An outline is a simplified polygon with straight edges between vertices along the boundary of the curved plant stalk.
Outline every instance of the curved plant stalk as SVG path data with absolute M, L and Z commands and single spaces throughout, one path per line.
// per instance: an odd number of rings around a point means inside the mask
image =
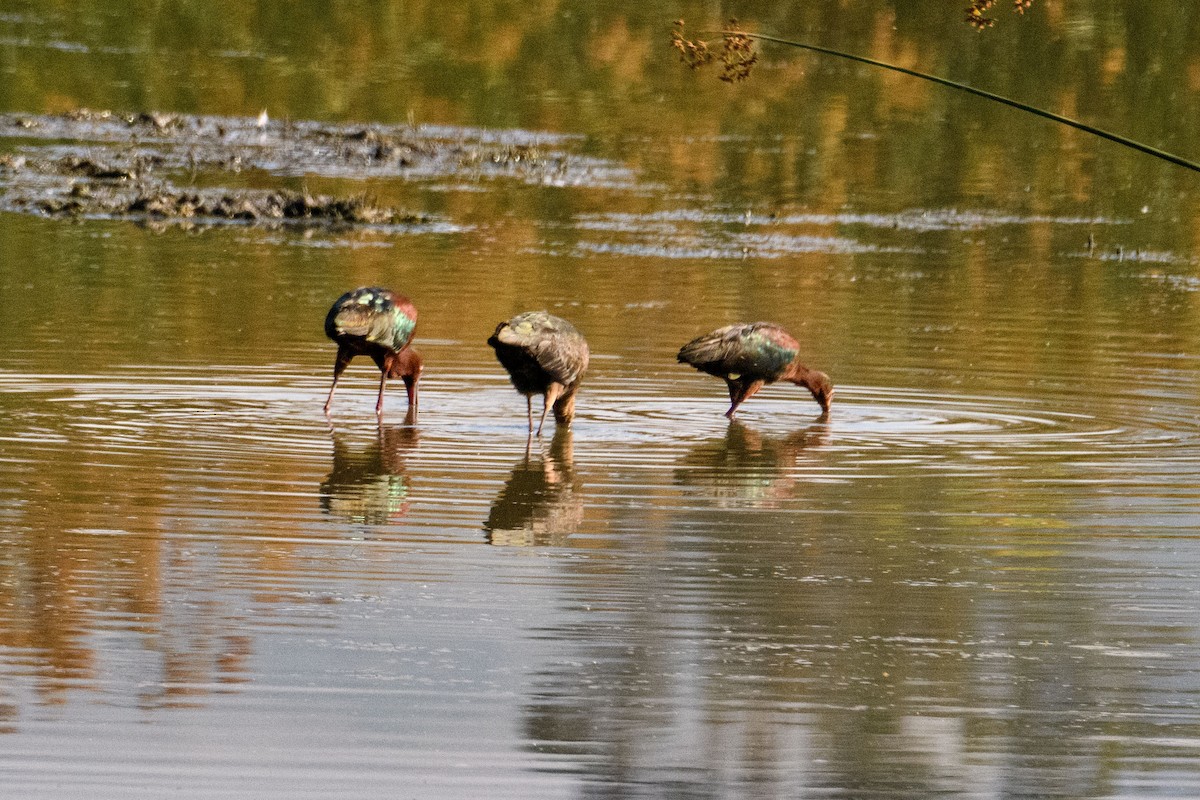
M 959 90 L 1055 121 L 1100 137 L 1196 172 L 1200 172 L 1200 164 L 1134 140 L 1025 103 L 954 81 L 881 61 L 820 46 L 788 40 L 770 35 L 732 30 L 719 32 L 724 37 L 739 37 L 804 49 L 835 56 L 890 70 Z

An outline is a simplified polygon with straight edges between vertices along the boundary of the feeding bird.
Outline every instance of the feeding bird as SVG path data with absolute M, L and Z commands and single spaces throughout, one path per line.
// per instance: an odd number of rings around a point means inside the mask
M 532 395 L 541 394 L 545 399 L 537 432 L 540 436 L 548 410 L 553 408 L 556 423 L 569 425 L 574 415 L 575 395 L 589 361 L 589 350 L 583 335 L 569 322 L 544 311 L 522 313 L 498 325 L 487 343 L 494 348 L 498 360 L 507 371 L 516 390 L 526 396 L 529 431 L 533 433 Z
M 766 385 L 782 379 L 808 388 L 824 413 L 828 412 L 834 387 L 825 373 L 809 369 L 799 361 L 799 342 L 780 326 L 766 322 L 755 323 L 730 325 L 696 338 L 682 347 L 678 354 L 678 362 L 689 364 L 702 372 L 725 379 L 732 404 L 724 416 L 732 419 L 739 405 Z
M 417 386 L 423 363 L 422 358 L 410 345 L 416 327 L 417 311 L 412 302 L 402 295 L 379 287 L 362 287 L 346 293 L 333 304 L 325 320 L 325 332 L 338 346 L 332 385 L 323 410 L 328 414 L 340 376 L 355 356 L 368 355 L 382 372 L 375 413 L 382 415 L 385 387 L 389 377 L 402 379 L 406 387 L 410 409 L 415 412 L 418 404 Z

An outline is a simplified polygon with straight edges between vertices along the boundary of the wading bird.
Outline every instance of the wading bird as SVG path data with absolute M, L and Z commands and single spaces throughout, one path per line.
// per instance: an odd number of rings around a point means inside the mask
M 548 409 L 553 408 L 556 423 L 569 425 L 574 415 L 575 394 L 589 361 L 589 349 L 583 336 L 571 323 L 543 311 L 520 314 L 498 325 L 487 343 L 495 349 L 497 358 L 507 371 L 516 390 L 526 396 L 529 431 L 533 432 L 532 395 L 541 394 L 545 399 L 537 434 L 541 434 Z
M 415 412 L 418 404 L 417 384 L 422 370 L 422 358 L 409 346 L 416 326 L 417 310 L 408 298 L 383 288 L 365 286 L 346 293 L 333 304 L 325 320 L 325 333 L 338 345 L 332 385 L 323 410 L 328 414 L 340 376 L 354 357 L 360 355 L 370 356 L 382 373 L 375 413 L 382 415 L 385 387 L 389 377 L 402 379 L 406 387 L 410 409 Z
M 780 326 L 765 322 L 727 326 L 698 337 L 682 347 L 678 355 L 678 362 L 689 364 L 702 372 L 725 379 L 732 404 L 724 416 L 732 419 L 739 405 L 766 385 L 782 379 L 808 388 L 824 413 L 828 412 L 834 387 L 825 373 L 809 369 L 798 360 L 799 342 Z

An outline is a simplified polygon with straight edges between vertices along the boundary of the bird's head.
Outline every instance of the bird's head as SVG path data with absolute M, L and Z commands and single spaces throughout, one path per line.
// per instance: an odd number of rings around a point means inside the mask
M 823 413 L 828 413 L 833 395 L 834 388 L 829 378 L 825 373 L 817 371 L 810 371 L 800 383 L 810 390 L 814 398 L 821 407 Z

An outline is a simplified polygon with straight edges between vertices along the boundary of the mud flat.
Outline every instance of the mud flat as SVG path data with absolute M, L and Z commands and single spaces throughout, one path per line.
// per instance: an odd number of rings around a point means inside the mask
M 0 114 L 0 179 L 0 210 L 64 217 L 171 220 L 196 224 L 230 222 L 261 224 L 404 226 L 429 224 L 429 216 L 376 203 L 366 193 L 321 194 L 293 189 L 298 176 L 347 181 L 392 179 L 450 183 L 503 179 L 538 185 L 628 186 L 634 182 L 628 170 L 618 165 L 570 152 L 578 137 L 535 132 L 377 125 L 333 125 L 314 122 L 154 113 L 120 114 L 107 111 L 81 110 L 58 115 Z M 256 186 L 247 188 L 245 173 L 254 174 Z

